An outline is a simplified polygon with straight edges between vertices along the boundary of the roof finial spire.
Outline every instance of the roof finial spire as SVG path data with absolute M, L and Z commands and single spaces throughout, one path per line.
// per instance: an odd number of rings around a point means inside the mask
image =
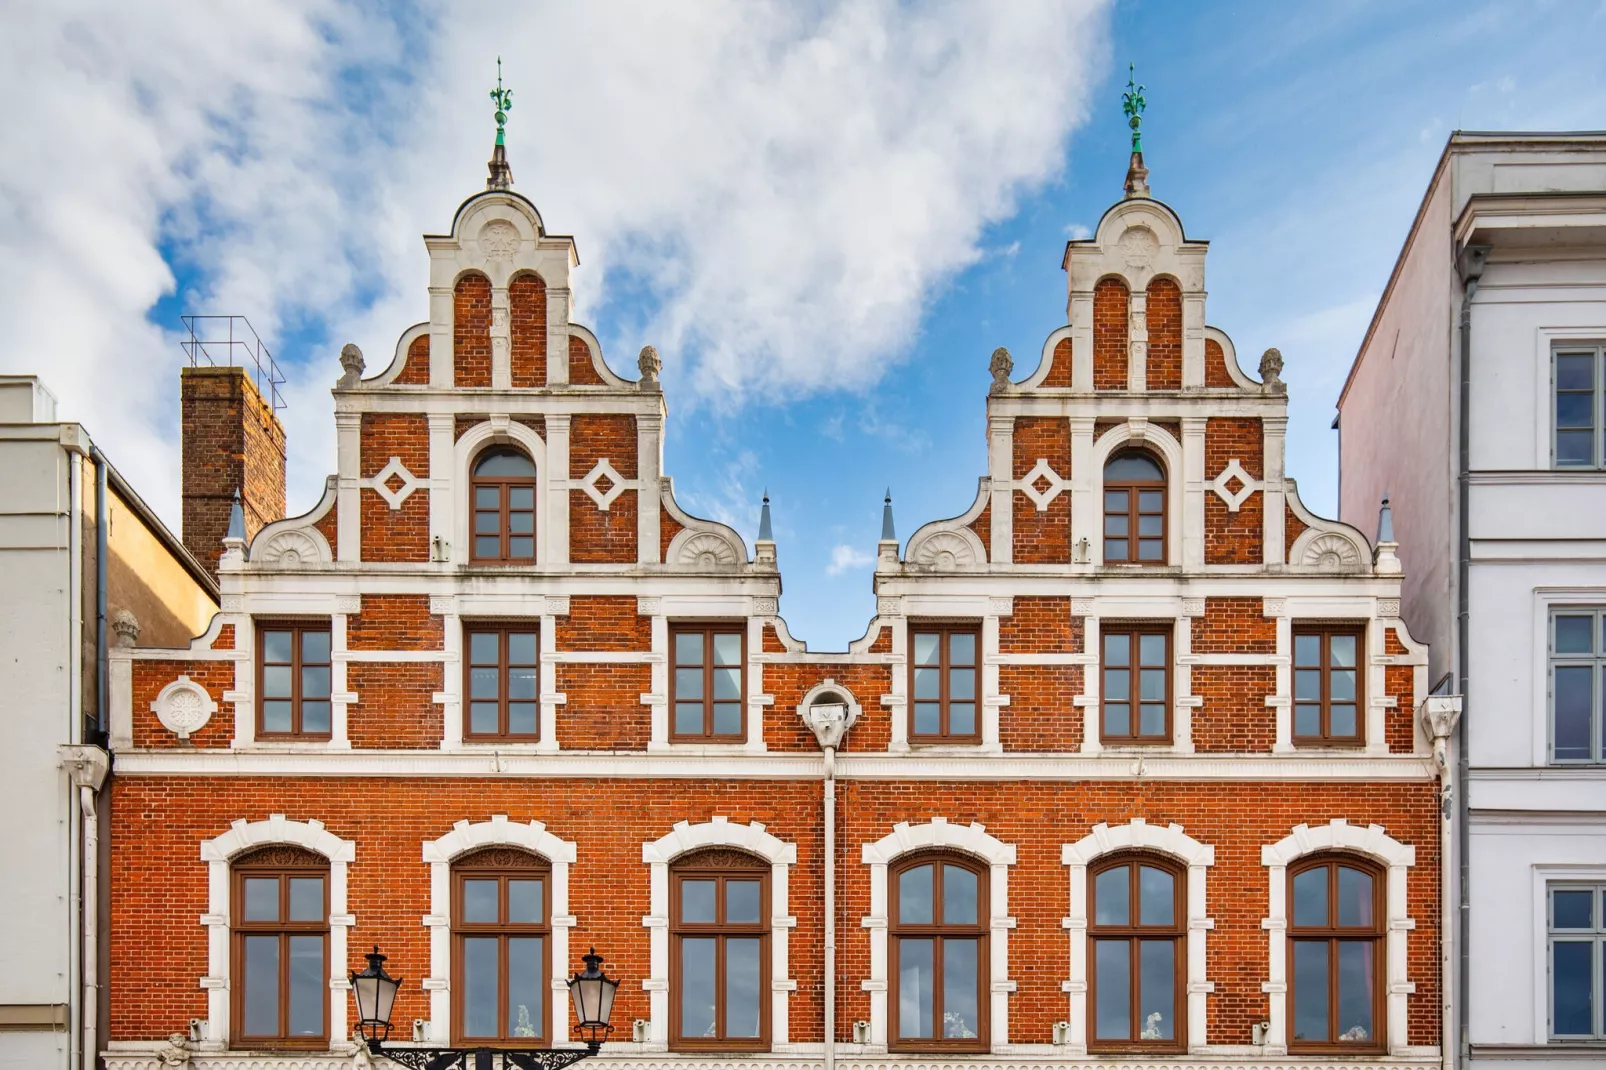
M 1146 197 L 1150 194 L 1147 182 L 1148 171 L 1143 162 L 1141 138 L 1142 117 L 1146 107 L 1145 86 L 1135 83 L 1135 64 L 1129 64 L 1129 81 L 1122 97 L 1122 105 L 1131 133 L 1131 154 L 1128 172 L 1124 188 L 1128 197 Z
M 758 538 L 760 540 L 773 541 L 773 534 L 770 507 L 770 501 L 766 487 L 763 494 L 762 500 L 760 524 Z
M 881 541 L 896 541 L 896 537 L 893 516 L 890 488 L 888 486 L 884 500 L 881 536 Z
M 489 163 L 490 176 L 487 181 L 487 188 L 501 190 L 510 188 L 514 179 L 506 158 L 504 133 L 507 113 L 512 108 L 512 91 L 502 87 L 501 58 L 497 57 L 498 77 L 497 87 L 489 95 L 496 107 L 494 115 L 497 127 L 492 159 Z

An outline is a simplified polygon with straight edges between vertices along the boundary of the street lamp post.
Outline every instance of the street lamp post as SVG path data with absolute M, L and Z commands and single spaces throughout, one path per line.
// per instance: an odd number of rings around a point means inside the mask
M 469 1070 L 468 1061 L 472 1056 L 472 1070 L 493 1070 L 494 1055 L 502 1055 L 504 1070 L 560 1070 L 599 1052 L 602 1042 L 613 1030 L 609 1023 L 618 980 L 607 976 L 601 969 L 603 958 L 592 949 L 583 958 L 586 968 L 569 979 L 568 986 L 578 1021 L 573 1029 L 585 1038 L 585 1047 L 548 1049 L 507 1047 L 456 1048 L 411 1046 L 403 1048 L 386 1047 L 391 1028 L 390 1017 L 401 979 L 390 977 L 382 965 L 386 958 L 376 946 L 367 956 L 367 969 L 349 975 L 358 1012 L 358 1031 L 370 1052 L 413 1070 Z

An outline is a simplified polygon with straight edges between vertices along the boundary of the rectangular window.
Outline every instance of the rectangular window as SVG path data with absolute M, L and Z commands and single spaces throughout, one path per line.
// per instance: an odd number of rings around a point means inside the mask
M 466 628 L 464 739 L 502 739 L 532 741 L 538 738 L 539 724 L 538 679 L 538 632 L 532 623 L 507 623 L 503 624 L 470 624 Z
M 1556 467 L 1601 467 L 1606 444 L 1603 440 L 1603 369 L 1606 347 L 1569 345 L 1555 350 L 1553 376 L 1553 459 Z
M 1101 646 L 1102 652 L 1101 739 L 1112 744 L 1167 743 L 1171 738 L 1170 622 L 1160 624 L 1104 625 Z
M 1549 623 L 1550 757 L 1556 763 L 1600 762 L 1602 758 L 1602 692 L 1606 660 L 1606 611 L 1595 606 L 1553 610 Z
M 331 735 L 331 650 L 329 622 L 257 623 L 258 677 L 258 738 L 329 739 Z
M 234 982 L 231 997 L 235 1018 L 233 1030 L 235 1043 L 248 1046 L 318 1045 L 327 1042 L 326 1017 L 329 987 L 328 948 L 328 870 L 317 862 L 294 857 L 284 860 L 274 856 L 292 852 L 271 846 L 232 870 L 234 922 L 232 928 Z
M 738 742 L 745 740 L 745 629 L 739 625 L 724 624 L 718 625 L 677 625 L 671 629 L 672 665 L 671 683 L 672 739 L 679 741 L 705 741 Z
M 1362 742 L 1364 705 L 1360 662 L 1364 644 L 1364 630 L 1354 625 L 1319 625 L 1296 622 L 1293 629 L 1294 742 L 1306 744 L 1358 744 Z
M 979 647 L 977 630 L 974 625 L 919 625 L 910 626 L 910 690 L 912 715 L 908 737 L 915 742 L 963 743 L 980 741 L 978 694 Z
M 1549 969 L 1550 1038 L 1559 1040 L 1606 1039 L 1606 1024 L 1602 1010 L 1603 945 L 1606 941 L 1606 914 L 1602 908 L 1606 885 L 1553 884 L 1548 887 L 1547 916 Z

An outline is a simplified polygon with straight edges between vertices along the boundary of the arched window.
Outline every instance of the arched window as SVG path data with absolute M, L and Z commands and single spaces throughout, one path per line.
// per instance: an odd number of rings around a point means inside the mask
M 1370 864 L 1354 858 L 1316 857 L 1289 871 L 1289 909 L 1291 1037 L 1290 1048 L 1375 1051 L 1382 1049 L 1381 1004 L 1384 932 L 1381 873 Z
M 1090 874 L 1089 974 L 1092 1027 L 1090 1047 L 1100 1049 L 1182 1050 L 1187 1036 L 1185 1025 L 1185 878 L 1179 868 L 1157 856 L 1127 856 L 1114 858 Z
M 533 563 L 535 559 L 535 465 L 525 453 L 510 447 L 493 447 L 483 452 L 475 461 L 471 478 L 473 513 L 472 561 L 482 563 Z
M 988 1050 L 988 871 L 984 865 L 956 855 L 923 855 L 903 862 L 891 873 L 891 969 L 894 1016 L 891 1047 L 907 1050 Z
M 1167 559 L 1166 536 L 1166 483 L 1164 471 L 1152 455 L 1142 449 L 1125 449 L 1113 455 L 1104 467 L 1104 562 L 1111 563 L 1165 564 Z
M 232 865 L 232 955 L 234 1043 L 241 1047 L 324 1046 L 328 1042 L 329 966 L 329 864 L 326 858 L 298 847 L 273 844 L 236 859 Z
M 479 850 L 456 861 L 452 866 L 453 1034 L 462 1043 L 486 1044 L 546 1042 L 551 1034 L 548 1018 L 550 999 L 550 871 L 544 859 L 508 846 Z
M 769 864 L 751 854 L 726 848 L 714 848 L 683 857 L 671 866 L 671 1045 L 678 1050 L 732 1049 L 761 1050 L 769 1047 L 770 907 Z

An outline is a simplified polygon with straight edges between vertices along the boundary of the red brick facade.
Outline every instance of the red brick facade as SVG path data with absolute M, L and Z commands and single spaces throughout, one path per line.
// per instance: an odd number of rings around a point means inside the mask
M 492 350 L 491 335 L 492 313 L 492 290 L 489 278 L 472 272 L 458 280 L 454 293 L 454 384 L 460 387 L 488 387 L 492 385 Z
M 1161 277 L 1152 281 L 1147 289 L 1146 312 L 1147 336 L 1146 382 L 1149 390 L 1180 390 L 1182 382 L 1182 299 L 1180 286 L 1171 278 Z
M 1121 280 L 1111 277 L 1099 280 L 1093 292 L 1093 382 L 1095 390 L 1125 390 L 1128 380 L 1128 332 L 1129 290 Z
M 544 386 L 547 378 L 547 360 L 546 286 L 539 275 L 528 273 L 514 278 L 508 286 L 509 311 L 511 384 L 516 388 L 534 388 Z
M 1013 502 L 1014 560 L 1023 563 L 1068 563 L 1070 559 L 1070 495 L 1060 494 L 1049 503 L 1047 510 L 1040 510 L 1031 498 L 1023 494 L 1015 494 Z M 1070 443 L 1069 424 L 1064 420 L 1048 418 L 1017 419 L 1014 429 L 1014 479 L 1023 482 L 1041 457 L 1048 460 L 1055 472 L 1068 473 L 1070 469 Z
M 254 537 L 262 527 L 285 516 L 285 431 L 269 400 L 263 398 L 246 368 L 200 366 L 181 369 L 182 534 L 186 546 L 202 564 L 215 572 L 235 495 L 240 496 L 247 540 Z

